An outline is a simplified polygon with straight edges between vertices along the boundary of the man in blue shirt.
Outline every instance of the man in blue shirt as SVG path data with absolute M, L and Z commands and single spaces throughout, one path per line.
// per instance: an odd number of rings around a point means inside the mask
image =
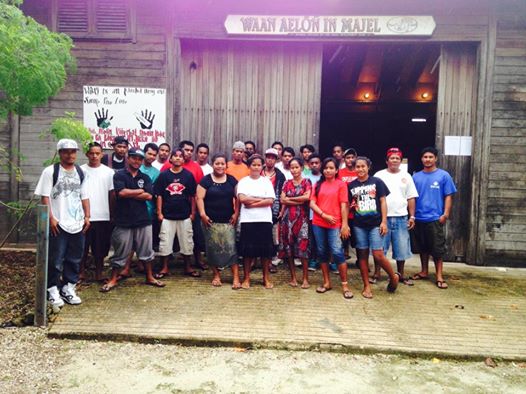
M 412 232 L 412 239 L 413 253 L 420 253 L 421 271 L 413 276 L 413 280 L 428 279 L 428 269 L 429 257 L 432 256 L 435 263 L 436 275 L 436 284 L 439 289 L 447 289 L 448 285 L 442 276 L 443 266 L 443 256 L 446 252 L 445 245 L 445 225 L 451 211 L 453 195 L 457 190 L 449 173 L 437 167 L 438 151 L 435 147 L 425 147 L 421 153 L 421 159 L 424 167 L 422 171 L 416 173 L 413 178 L 418 194 L 416 201 L 415 220 L 415 226 Z

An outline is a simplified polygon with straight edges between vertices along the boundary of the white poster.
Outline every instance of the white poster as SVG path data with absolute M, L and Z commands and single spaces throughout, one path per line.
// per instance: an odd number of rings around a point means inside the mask
M 444 149 L 444 154 L 451 156 L 471 156 L 472 136 L 445 136 Z
M 111 148 L 111 142 L 117 136 L 124 136 L 130 142 L 131 146 L 142 147 L 147 143 L 152 142 L 159 144 L 166 141 L 166 90 L 157 88 L 119 87 L 99 86 L 83 86 L 83 123 L 91 132 L 95 141 L 99 143 L 105 148 Z

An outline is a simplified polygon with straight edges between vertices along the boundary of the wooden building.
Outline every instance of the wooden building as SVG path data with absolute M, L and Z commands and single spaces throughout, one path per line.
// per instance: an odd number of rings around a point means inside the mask
M 137 86 L 167 89 L 167 139 L 171 143 L 184 139 L 208 143 L 213 151 L 229 151 L 233 141 L 252 139 L 262 150 L 276 139 L 296 148 L 310 142 L 325 152 L 338 140 L 372 157 L 377 167 L 382 168 L 385 149 L 390 145 L 398 145 L 408 153 L 410 169 L 418 169 L 418 152 L 424 145 L 435 144 L 441 152 L 440 165 L 453 175 L 459 188 L 448 230 L 449 260 L 485 265 L 526 265 L 526 39 L 526 2 L 519 0 L 395 0 L 386 2 L 329 0 L 251 1 L 220 0 L 25 0 L 24 11 L 54 31 L 66 32 L 74 38 L 79 72 L 70 76 L 63 92 L 28 117 L 14 117 L 0 126 L 2 143 L 20 151 L 26 159 L 21 162 L 25 177 L 20 183 L 5 173 L 0 173 L 2 200 L 27 200 L 32 194 L 44 161 L 54 149 L 54 143 L 39 140 L 38 133 L 66 111 L 73 111 L 82 119 L 84 85 Z M 414 35 L 408 34 L 418 21 L 431 18 L 434 25 L 429 32 Z M 385 35 L 378 24 L 389 15 L 390 34 Z M 444 154 L 447 149 L 463 149 L 465 154 Z M 0 228 L 4 233 L 7 225 L 4 214 Z M 427 120 L 424 125 L 410 121 L 415 118 Z

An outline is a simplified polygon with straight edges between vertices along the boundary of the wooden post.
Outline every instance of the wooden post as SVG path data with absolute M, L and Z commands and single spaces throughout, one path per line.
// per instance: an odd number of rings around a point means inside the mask
M 47 282 L 48 260 L 49 217 L 49 206 L 40 204 L 37 207 L 37 238 L 36 261 L 36 296 L 35 309 L 34 326 L 44 327 L 47 326 Z

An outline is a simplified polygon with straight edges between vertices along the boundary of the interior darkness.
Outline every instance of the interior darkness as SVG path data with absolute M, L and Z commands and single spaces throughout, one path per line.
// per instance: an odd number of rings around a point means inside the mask
M 366 44 L 340 45 L 335 44 L 324 47 L 324 56 L 322 82 L 322 100 L 320 126 L 320 150 L 323 156 L 330 156 L 333 144 L 343 144 L 344 148 L 354 147 L 362 155 L 369 157 L 373 162 L 373 172 L 385 167 L 385 153 L 388 148 L 395 146 L 401 149 L 408 160 L 409 173 L 421 169 L 419 153 L 424 146 L 435 145 L 436 123 L 436 97 L 438 78 L 439 48 L 433 45 L 407 44 Z M 412 118 L 424 118 L 427 122 L 413 122 Z

